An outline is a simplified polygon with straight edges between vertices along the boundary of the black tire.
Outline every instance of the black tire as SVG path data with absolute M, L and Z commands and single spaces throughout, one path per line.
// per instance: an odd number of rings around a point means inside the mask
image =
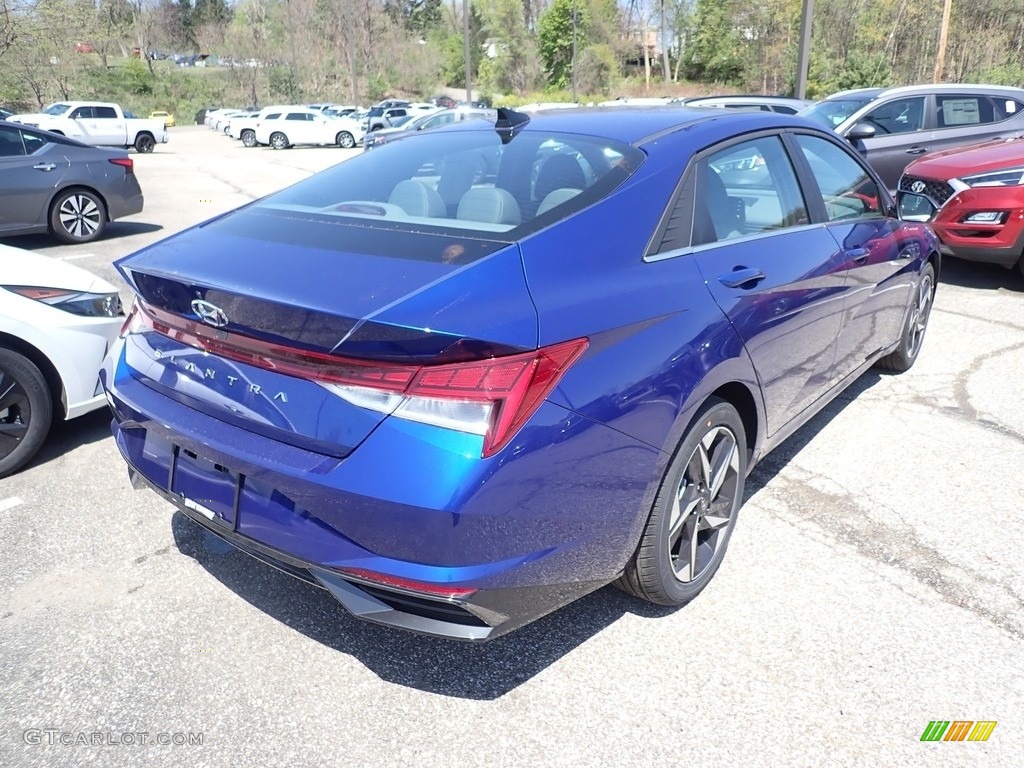
M 336 144 L 342 148 L 346 148 L 346 149 L 354 147 L 356 142 L 353 135 L 347 131 L 340 131 L 336 137 Z
M 747 459 L 746 438 L 741 418 L 732 404 L 712 397 L 700 410 L 682 439 L 666 471 L 636 552 L 616 585 L 630 593 L 655 604 L 677 606 L 690 602 L 706 587 L 722 562 L 742 503 Z
M 245 147 L 250 148 L 257 146 L 257 143 L 254 130 L 243 130 L 240 137 L 242 142 Z
M 152 153 L 156 144 L 154 137 L 146 132 L 138 134 L 134 143 L 135 149 L 140 153 Z
M 0 478 L 8 476 L 18 470 L 34 457 L 43 443 L 49 430 L 53 414 L 53 402 L 44 377 L 37 367 L 25 357 L 7 348 L 0 347 Z
M 276 150 L 280 150 L 288 148 L 290 145 L 287 137 L 284 133 L 278 132 L 273 132 L 269 138 L 270 146 Z
M 90 242 L 100 237 L 104 231 L 107 221 L 107 212 L 104 203 L 100 197 L 91 191 L 81 188 L 69 188 L 59 193 L 54 200 L 50 212 L 50 226 L 53 236 L 64 243 L 75 244 Z
M 934 269 L 930 263 L 923 268 L 904 326 L 898 347 L 890 354 L 880 359 L 876 364 L 878 368 L 900 373 L 909 370 L 914 364 L 919 354 L 927 328 L 936 288 Z

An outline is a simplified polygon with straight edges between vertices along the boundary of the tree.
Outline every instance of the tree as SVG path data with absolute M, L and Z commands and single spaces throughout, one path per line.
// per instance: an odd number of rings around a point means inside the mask
M 689 44 L 684 55 L 688 76 L 694 79 L 726 83 L 739 81 L 744 71 L 743 38 L 742 28 L 738 23 L 738 9 L 742 0 L 697 0 L 692 29 L 688 35 Z
M 578 54 L 585 46 L 585 32 L 589 18 L 589 9 L 579 0 L 553 0 L 552 4 L 540 17 L 538 23 L 538 47 L 549 86 L 556 89 L 565 89 L 572 82 L 573 52 L 575 46 Z M 573 18 L 574 12 L 576 17 L 575 24 Z

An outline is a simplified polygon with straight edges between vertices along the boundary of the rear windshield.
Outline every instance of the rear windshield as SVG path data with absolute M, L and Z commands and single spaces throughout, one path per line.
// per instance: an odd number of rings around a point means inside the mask
M 476 125 L 470 130 L 441 130 L 421 133 L 347 160 L 256 204 L 260 208 L 302 214 L 312 223 L 349 223 L 372 228 L 457 232 L 461 235 L 510 242 L 559 220 L 606 196 L 640 166 L 645 155 L 635 147 L 600 137 L 525 130 L 505 145 L 493 128 L 479 121 L 466 121 Z

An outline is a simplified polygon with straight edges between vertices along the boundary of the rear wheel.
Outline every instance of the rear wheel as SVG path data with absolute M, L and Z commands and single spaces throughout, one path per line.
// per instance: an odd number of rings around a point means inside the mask
M 879 368 L 896 372 L 904 372 L 912 367 L 920 351 L 928 324 L 935 291 L 935 271 L 930 263 L 924 266 L 899 345 L 893 352 L 879 360 L 877 364 Z
M 706 587 L 722 562 L 742 502 L 746 471 L 746 439 L 740 416 L 732 405 L 713 397 L 701 409 L 680 444 L 665 474 L 637 550 L 617 585 L 636 596 L 657 604 L 676 606 L 690 602 Z
M 285 134 L 279 132 L 275 132 L 270 137 L 270 145 L 277 150 L 285 149 L 289 146 L 289 142 Z
M 354 136 L 349 131 L 341 131 L 336 137 L 336 144 L 344 149 L 352 148 L 355 144 Z
M 4 477 L 18 470 L 36 454 L 45 439 L 52 420 L 52 400 L 43 375 L 31 361 L 14 351 L 0 347 L 0 477 Z
M 151 153 L 155 147 L 155 139 L 149 134 L 144 133 L 138 135 L 135 141 L 134 145 L 137 151 L 141 153 Z
M 96 194 L 84 189 L 71 189 L 61 192 L 55 199 L 51 210 L 50 219 L 51 231 L 56 238 L 66 243 L 73 244 L 89 242 L 98 238 L 104 231 L 107 219 L 107 214 L 104 203 Z
M 244 130 L 241 134 L 241 140 L 244 146 L 248 148 L 255 147 L 257 143 L 254 131 L 252 130 Z

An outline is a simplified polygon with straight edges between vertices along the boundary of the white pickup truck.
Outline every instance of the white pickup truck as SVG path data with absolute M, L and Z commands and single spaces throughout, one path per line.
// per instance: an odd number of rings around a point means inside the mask
M 111 103 L 69 101 L 52 104 L 39 113 L 11 115 L 8 120 L 36 127 L 73 138 L 95 146 L 132 147 L 142 153 L 151 153 L 157 143 L 168 143 L 168 134 L 162 120 L 127 117 L 119 105 Z

